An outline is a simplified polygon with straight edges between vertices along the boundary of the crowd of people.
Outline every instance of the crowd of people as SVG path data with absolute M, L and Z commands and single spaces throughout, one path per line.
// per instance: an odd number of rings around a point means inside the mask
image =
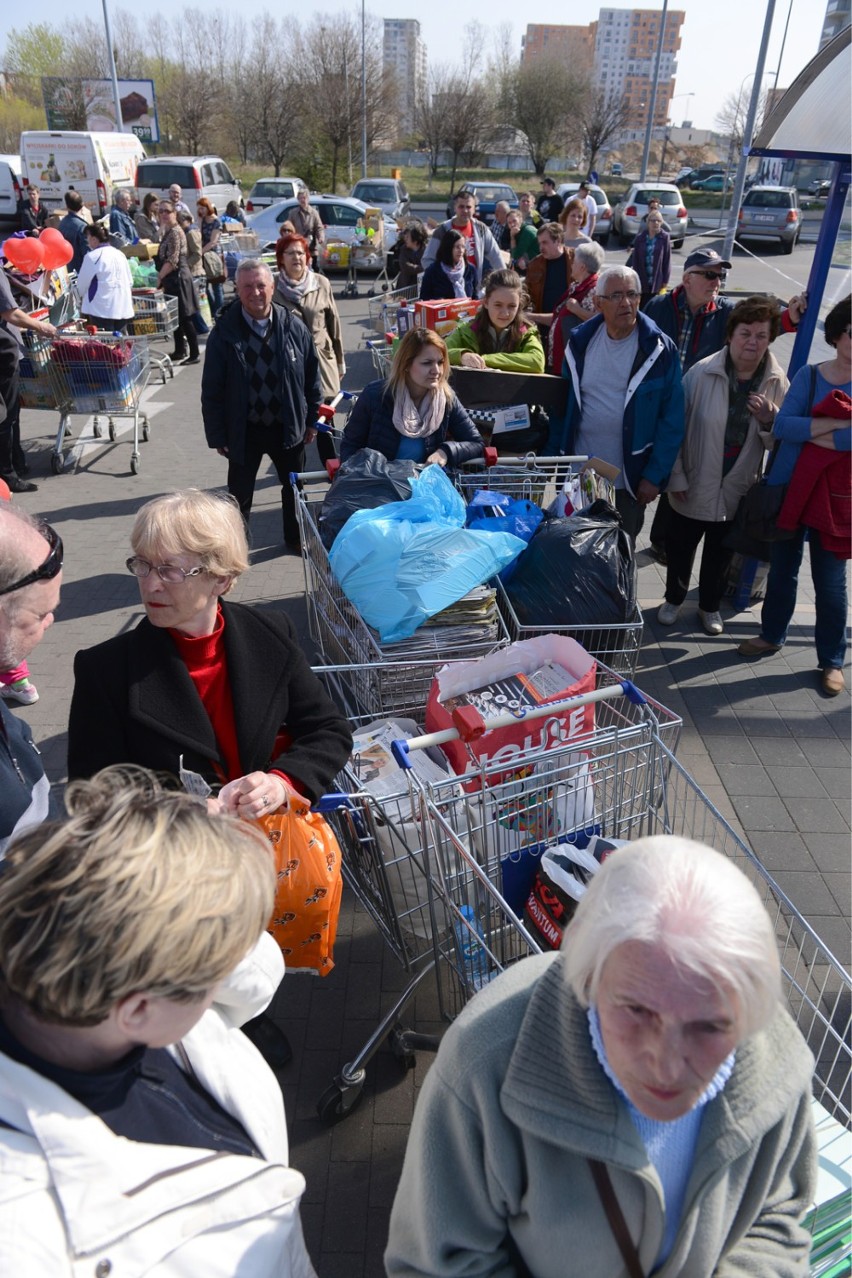
M 6 705 L 35 699 L 26 661 L 50 625 L 62 591 L 62 538 L 10 502 L 0 502 L 0 1070 L 0 1270 L 36 1275 L 137 1272 L 315 1278 L 298 1217 L 305 1180 L 290 1164 L 282 1093 L 270 1068 L 291 1049 L 265 1013 L 285 971 L 269 933 L 277 874 L 256 820 L 329 791 L 353 748 L 349 722 L 310 668 L 286 613 L 227 602 L 249 562 L 248 527 L 259 466 L 269 456 L 280 478 L 284 545 L 301 550 L 290 473 L 301 471 L 323 399 L 337 394 L 346 370 L 340 320 L 329 281 L 312 268 L 317 245 L 306 210 L 276 244 L 277 273 L 257 257 L 239 262 L 231 302 L 212 289 L 218 319 L 208 338 L 200 393 L 206 443 L 227 461 L 227 496 L 188 489 L 157 497 L 137 510 L 128 547 L 144 615 L 137 627 L 76 655 L 68 737 L 68 789 L 60 811 L 29 729 Z M 681 838 L 645 838 L 608 858 L 585 891 L 560 952 L 516 964 L 479 994 L 447 1033 L 417 1105 L 384 1262 L 391 1278 L 499 1273 L 561 1278 L 569 1253 L 586 1272 L 804 1274 L 810 1241 L 801 1221 L 813 1198 L 817 1160 L 809 1089 L 814 1060 L 782 1005 L 775 927 L 746 877 L 725 856 Z M 546 178 L 538 207 L 507 211 L 496 236 L 476 216 L 475 197 L 460 191 L 453 217 L 434 229 L 404 228 L 405 263 L 426 298 L 477 300 L 476 312 L 445 338 L 416 326 L 398 340 L 389 375 L 363 388 L 341 434 L 341 461 L 366 448 L 415 463 L 454 466 L 482 455 L 484 439 L 452 388 L 451 368 L 565 378 L 567 402 L 539 449 L 548 455 L 593 454 L 616 467 L 615 509 L 634 542 L 651 503 L 669 493 L 659 530 L 667 570 L 660 624 L 676 624 L 702 541 L 697 616 L 708 635 L 720 635 L 727 529 L 772 452 L 768 486 L 788 485 L 790 536 L 774 543 L 760 635 L 738 649 L 748 659 L 776 653 L 786 640 L 806 541 L 816 593 L 816 650 L 826 696 L 844 689 L 848 507 L 835 499 L 852 427 L 852 297 L 835 304 L 824 323 L 833 358 L 788 380 L 769 348 L 783 328 L 795 328 L 805 302 L 718 298 L 731 263 L 705 247 L 686 254 L 681 285 L 669 294 L 670 243 L 659 211 L 651 210 L 628 263 L 606 263 L 584 192 L 564 203 Z M 108 231 L 67 199 L 66 237 L 80 256 L 78 283 L 90 319 L 117 328 L 129 320 L 129 292 L 111 236 L 156 229 L 158 283 L 179 305 L 178 352 L 199 363 L 195 297 L 180 189 L 136 212 L 118 201 Z M 17 364 L 8 325 L 54 333 L 19 310 L 0 271 L 0 475 L 27 486 L 15 408 Z M 199 253 L 217 254 L 222 223 L 207 200 L 197 206 Z

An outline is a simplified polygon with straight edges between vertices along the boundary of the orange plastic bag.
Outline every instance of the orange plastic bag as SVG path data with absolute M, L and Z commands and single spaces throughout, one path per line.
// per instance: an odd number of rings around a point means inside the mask
M 268 929 L 281 948 L 288 968 L 310 971 L 325 976 L 334 967 L 333 950 L 342 896 L 341 851 L 334 833 L 321 815 L 311 811 L 307 800 L 291 794 L 289 807 L 260 819 L 258 823 L 272 843 L 278 878 L 273 915 Z

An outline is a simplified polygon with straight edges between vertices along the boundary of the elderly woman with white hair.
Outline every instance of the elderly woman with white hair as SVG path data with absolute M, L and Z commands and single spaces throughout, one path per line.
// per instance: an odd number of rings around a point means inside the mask
M 789 1278 L 808 1273 L 809 1238 L 801 1223 L 815 1189 L 816 1155 L 810 1092 L 813 1058 L 780 1000 L 780 967 L 772 923 L 755 889 L 731 861 L 709 848 L 681 838 L 658 835 L 612 853 L 592 880 L 565 932 L 562 952 L 518 962 L 474 998 L 448 1032 L 420 1093 L 391 1221 L 385 1268 L 391 1277 L 480 1275 L 564 1278 L 566 1274 L 684 1278 L 722 1277 Z
M 580 324 L 593 317 L 596 312 L 595 291 L 599 272 L 604 262 L 605 253 L 601 245 L 594 241 L 590 240 L 574 248 L 571 270 L 571 284 L 555 309 L 548 334 L 548 368 L 556 375 L 561 375 L 566 342 L 569 333 Z

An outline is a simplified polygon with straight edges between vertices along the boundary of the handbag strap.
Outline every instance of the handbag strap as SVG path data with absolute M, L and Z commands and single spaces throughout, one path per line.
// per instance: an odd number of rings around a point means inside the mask
M 808 365 L 810 377 L 809 384 L 809 411 L 812 410 L 815 401 L 817 380 L 817 365 Z M 773 445 L 772 451 L 767 462 L 761 481 L 764 483 L 771 470 L 781 443 L 781 440 L 776 439 Z
M 612 1185 L 608 1170 L 603 1162 L 589 1158 L 588 1163 L 609 1224 L 630 1278 L 645 1278 L 636 1249 L 630 1234 Z

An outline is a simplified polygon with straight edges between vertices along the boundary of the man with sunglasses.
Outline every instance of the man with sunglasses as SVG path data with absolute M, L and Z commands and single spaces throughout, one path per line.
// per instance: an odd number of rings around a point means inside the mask
M 0 506 L 0 669 L 11 670 L 20 665 L 36 647 L 53 621 L 60 594 L 63 549 L 61 540 L 49 525 L 40 525 L 23 511 L 4 504 Z M 0 858 L 12 835 L 37 825 L 49 815 L 49 784 L 28 726 L 11 713 L 0 698 Z
M 645 305 L 644 312 L 677 346 L 683 373 L 701 360 L 718 353 L 725 345 L 728 318 L 738 299 L 719 298 L 719 291 L 724 285 L 732 263 L 724 259 L 713 249 L 702 247 L 691 252 L 685 260 L 681 284 L 668 293 L 655 296 Z M 668 500 L 664 495 L 659 502 L 651 530 L 651 552 L 659 562 L 666 563 L 665 544 L 668 516 Z M 794 332 L 806 307 L 806 296 L 792 297 L 782 315 L 782 332 Z
M 675 344 L 640 312 L 640 283 L 635 271 L 621 265 L 601 270 L 595 290 L 596 315 L 570 332 L 562 372 L 569 382 L 565 419 L 550 440 L 547 451 L 595 456 L 619 468 L 615 502 L 627 533 L 635 540 L 643 524 L 645 508 L 666 485 L 684 434 L 684 403 L 680 368 Z

